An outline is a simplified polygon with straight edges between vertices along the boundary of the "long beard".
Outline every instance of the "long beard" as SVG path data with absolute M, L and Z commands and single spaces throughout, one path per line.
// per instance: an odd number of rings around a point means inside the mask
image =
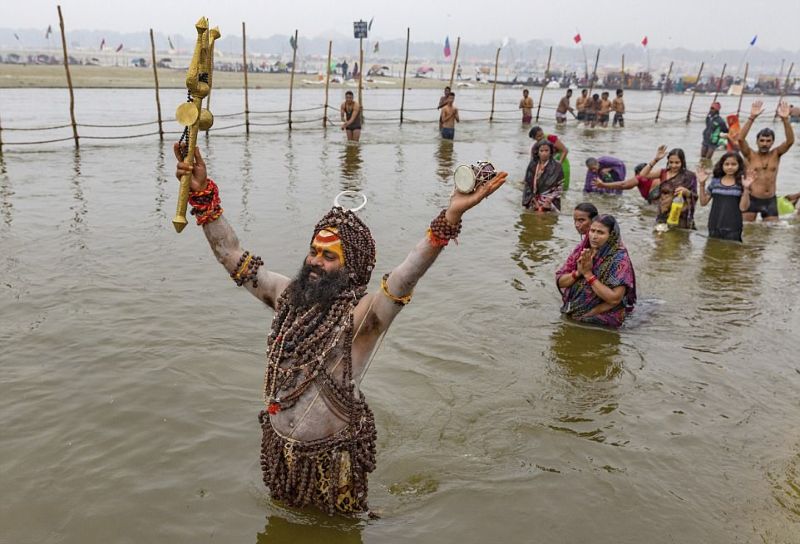
M 348 277 L 347 272 L 344 268 L 333 272 L 327 272 L 322 268 L 309 265 L 304 263 L 289 287 L 288 298 L 289 303 L 299 308 L 310 308 L 316 304 L 320 314 L 325 314 L 348 286 Z M 316 280 L 310 277 L 311 272 L 318 274 Z

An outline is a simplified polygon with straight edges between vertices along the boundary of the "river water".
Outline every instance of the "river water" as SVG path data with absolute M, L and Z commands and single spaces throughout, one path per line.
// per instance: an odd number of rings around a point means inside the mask
M 800 364 L 796 355 L 800 325 L 800 224 L 792 219 L 746 226 L 743 246 L 706 237 L 707 208 L 697 211 L 698 232 L 653 233 L 654 213 L 636 192 L 588 198 L 618 218 L 637 273 L 640 304 L 621 331 L 597 330 L 562 321 L 553 273 L 578 241 L 568 212 L 550 218 L 522 212 L 519 203 L 530 141 L 516 120 L 519 89 L 498 89 L 496 123 L 487 123 L 490 93 L 472 89 L 457 92 L 463 120 L 453 145 L 438 139 L 435 122 L 392 122 L 400 97 L 399 90 L 366 90 L 367 120 L 360 146 L 345 146 L 341 130 L 307 123 L 288 135 L 285 126 L 257 126 L 248 138 L 240 126 L 199 138 L 227 215 L 244 244 L 276 271 L 294 275 L 304 256 L 313 225 L 343 188 L 362 191 L 370 199 L 363 215 L 378 243 L 378 266 L 370 288 L 408 252 L 449 197 L 454 166 L 488 157 L 515 180 L 466 216 L 459 245 L 450 245 L 420 283 L 413 301 L 395 321 L 363 384 L 378 426 L 378 466 L 370 480 L 370 504 L 383 518 L 370 521 L 343 520 L 274 505 L 262 485 L 258 454 L 265 337 L 272 313 L 226 277 L 194 224 L 177 236 L 171 225 L 176 191 L 171 144 L 154 137 L 83 141 L 79 152 L 69 142 L 4 148 L 0 168 L 0 535 L 2 543 L 169 542 L 626 542 L 781 543 L 800 542 Z M 688 96 L 666 97 L 660 124 L 652 122 L 658 94 L 626 92 L 631 122 L 626 129 L 588 130 L 572 125 L 558 133 L 569 147 L 574 171 L 564 210 L 582 201 L 583 159 L 609 153 L 633 165 L 650 159 L 659 144 L 685 147 L 691 166 L 697 163 L 703 119 L 684 125 Z M 152 91 L 81 90 L 77 94 L 76 116 L 84 124 L 131 124 L 156 118 Z M 68 123 L 66 90 L 0 90 L 0 113 L 4 128 Z M 412 91 L 406 97 L 412 120 L 434 120 L 438 91 Z M 800 191 L 800 160 L 797 145 L 781 161 L 779 193 Z M 287 91 L 250 92 L 251 110 L 285 110 Z M 218 91 L 212 99 L 217 116 L 243 110 L 241 91 Z M 295 108 L 312 108 L 322 103 L 322 89 L 304 89 L 295 94 Z M 126 129 L 81 128 L 85 136 L 152 132 L 152 126 Z M 3 132 L 4 143 L 54 137 L 52 133 Z M 173 89 L 160 97 L 170 111 L 186 95 Z M 694 111 L 704 113 L 712 97 L 697 96 Z M 736 108 L 737 98 L 724 98 L 723 113 Z M 773 126 L 768 115 L 757 126 Z

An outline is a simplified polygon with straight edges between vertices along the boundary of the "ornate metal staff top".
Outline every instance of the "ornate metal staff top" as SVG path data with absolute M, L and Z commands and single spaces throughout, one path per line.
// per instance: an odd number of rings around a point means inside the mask
M 188 100 L 176 109 L 176 120 L 185 127 L 181 142 L 188 140 L 184 162 L 193 165 L 198 130 L 208 130 L 213 124 L 213 116 L 209 110 L 202 108 L 202 100 L 210 95 L 212 80 L 214 41 L 221 36 L 218 28 L 209 30 L 208 20 L 202 16 L 195 25 L 198 34 L 193 56 L 187 72 L 186 81 L 188 92 Z M 179 234 L 187 224 L 186 214 L 191 180 L 191 172 L 181 178 L 178 196 L 176 214 L 172 221 L 176 230 Z

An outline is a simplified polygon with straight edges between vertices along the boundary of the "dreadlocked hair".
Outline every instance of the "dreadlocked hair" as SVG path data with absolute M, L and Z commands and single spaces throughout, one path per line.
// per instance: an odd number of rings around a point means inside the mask
M 375 265 L 375 243 L 369 229 L 354 212 L 335 206 L 318 222 L 314 229 L 312 239 L 323 229 L 335 227 L 341 240 L 345 257 L 345 263 L 352 286 L 359 288 L 356 293 L 363 296 Z

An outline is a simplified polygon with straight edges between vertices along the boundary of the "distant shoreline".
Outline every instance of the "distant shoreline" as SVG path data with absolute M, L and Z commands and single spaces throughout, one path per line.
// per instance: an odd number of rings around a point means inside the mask
M 78 89 L 99 88 L 132 89 L 155 88 L 152 68 L 118 67 L 71 65 L 70 71 L 73 87 Z M 40 65 L 0 64 L 0 89 L 29 88 L 67 88 L 65 71 L 63 65 Z M 253 72 L 248 74 L 248 89 L 288 89 L 290 84 L 290 73 L 273 73 Z M 213 88 L 218 89 L 242 89 L 244 85 L 244 76 L 242 72 L 226 72 L 216 71 L 213 75 Z M 173 69 L 158 69 L 159 87 L 163 89 L 185 88 L 185 71 Z M 406 80 L 406 89 L 442 89 L 448 82 L 430 78 L 417 78 L 409 74 Z M 294 86 L 296 89 L 305 88 L 324 88 L 324 80 L 317 74 L 295 74 Z M 381 88 L 392 89 L 401 89 L 403 79 L 392 77 L 376 77 L 372 82 L 364 80 L 364 87 L 371 89 Z M 346 84 L 330 82 L 330 89 L 356 88 L 358 83 L 354 80 L 350 80 Z M 473 84 L 475 89 L 483 88 L 492 89 L 490 84 Z

